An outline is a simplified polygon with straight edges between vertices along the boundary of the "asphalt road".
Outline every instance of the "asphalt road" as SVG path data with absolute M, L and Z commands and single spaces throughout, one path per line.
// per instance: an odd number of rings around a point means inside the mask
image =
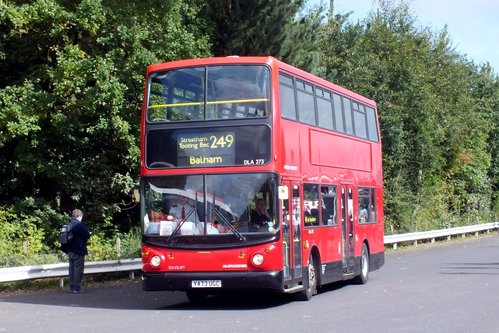
M 120 285 L 88 288 L 87 293 L 79 295 L 68 294 L 62 291 L 48 291 L 26 294 L 0 295 L 0 332 L 197 332 L 373 332 L 499 332 L 499 234 L 397 251 L 387 253 L 385 266 L 379 270 L 371 273 L 369 282 L 362 286 L 345 283 L 337 283 L 325 288 L 309 302 L 300 302 L 287 295 L 250 294 L 210 297 L 203 306 L 192 306 L 183 293 L 161 292 L 142 292 L 139 280 Z

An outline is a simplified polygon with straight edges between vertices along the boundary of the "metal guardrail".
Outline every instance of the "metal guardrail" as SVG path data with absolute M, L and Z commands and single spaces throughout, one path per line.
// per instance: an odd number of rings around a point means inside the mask
M 449 238 L 456 235 L 462 235 L 487 231 L 495 229 L 499 229 L 499 222 L 490 223 L 470 226 L 459 227 L 423 232 L 417 232 L 394 235 L 388 235 L 384 236 L 384 245 L 392 245 L 395 250 L 398 243 L 413 242 L 415 246 L 419 240 L 425 240 L 430 239 L 432 243 L 438 238 Z M 53 264 L 30 266 L 4 268 L 0 268 L 0 282 L 10 282 L 26 280 L 37 279 L 60 277 L 60 286 L 63 287 L 63 277 L 68 276 L 68 263 L 61 263 L 59 264 Z M 142 262 L 140 257 L 135 259 L 89 262 L 85 263 L 85 274 L 106 273 L 119 272 L 128 271 L 133 279 L 134 272 L 142 269 Z
M 68 276 L 68 263 L 62 263 L 58 264 L 53 264 L 30 266 L 3 268 L 0 269 L 0 282 L 9 282 L 27 280 L 60 277 L 64 277 Z M 130 271 L 133 278 L 133 272 L 142 269 L 142 261 L 140 257 L 135 259 L 129 259 L 108 261 L 86 262 L 84 270 L 85 274 L 106 273 L 125 271 Z M 63 281 L 61 278 L 60 282 L 61 288 L 63 285 Z
M 491 223 L 458 227 L 436 230 L 421 232 L 416 232 L 394 235 L 384 235 L 384 244 L 387 245 L 391 244 L 394 249 L 396 249 L 398 243 L 411 242 L 416 245 L 419 240 L 431 240 L 432 244 L 438 238 L 446 238 L 450 239 L 451 236 L 460 235 L 464 238 L 466 234 L 474 233 L 477 234 L 480 232 L 488 231 L 495 229 L 499 229 L 499 222 L 493 222 Z

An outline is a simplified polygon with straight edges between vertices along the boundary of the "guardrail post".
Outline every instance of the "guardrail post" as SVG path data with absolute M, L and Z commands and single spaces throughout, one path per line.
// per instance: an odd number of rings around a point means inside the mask
M 435 238 L 432 238 L 431 240 L 431 244 L 434 244 L 435 242 Z
M 417 248 L 418 243 L 417 240 L 414 240 L 413 244 L 415 248 L 416 246 Z
M 397 243 L 393 243 L 393 247 L 392 247 L 395 251 L 397 248 Z
M 59 281 L 59 284 L 60 288 L 64 288 L 64 279 L 62 276 Z
M 118 257 L 122 256 L 121 255 L 121 241 L 119 237 L 118 237 L 115 242 L 115 246 Z

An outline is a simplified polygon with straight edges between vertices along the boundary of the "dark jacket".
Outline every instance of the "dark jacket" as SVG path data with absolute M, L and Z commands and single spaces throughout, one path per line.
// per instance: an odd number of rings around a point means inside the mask
M 84 223 L 80 221 L 75 218 L 72 218 L 70 223 L 71 225 L 71 230 L 73 237 L 69 244 L 63 245 L 60 249 L 66 253 L 72 252 L 76 254 L 83 255 L 87 255 L 88 253 L 87 246 L 87 242 L 91 235 Z
M 251 215 L 251 223 L 260 226 L 264 226 L 270 220 L 265 214 L 261 215 L 255 210 L 252 210 Z

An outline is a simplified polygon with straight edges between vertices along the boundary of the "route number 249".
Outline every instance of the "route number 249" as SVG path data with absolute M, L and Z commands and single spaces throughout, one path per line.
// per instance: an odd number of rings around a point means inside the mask
M 217 136 L 215 135 L 210 136 L 210 148 L 216 149 L 217 148 L 221 148 L 230 147 L 233 145 L 234 141 L 234 135 L 232 134 L 228 134 L 226 135 Z

